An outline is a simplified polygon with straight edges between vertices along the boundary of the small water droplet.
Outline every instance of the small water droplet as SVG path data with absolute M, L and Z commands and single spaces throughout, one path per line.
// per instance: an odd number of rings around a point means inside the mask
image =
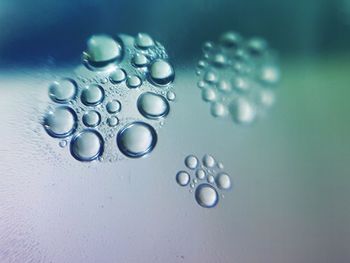
M 228 114 L 228 110 L 226 106 L 223 104 L 219 102 L 215 102 L 211 104 L 211 114 L 215 117 L 224 117 Z
M 67 140 L 63 140 L 59 142 L 59 146 L 62 148 L 66 147 L 67 145 Z
M 218 80 L 217 74 L 213 71 L 210 70 L 206 72 L 204 76 L 204 80 L 209 83 L 216 83 Z
M 110 79 L 112 83 L 116 84 L 121 82 L 125 80 L 126 76 L 126 74 L 124 70 L 120 68 L 118 68 L 114 70 L 110 75 Z
M 65 78 L 55 82 L 50 85 L 49 90 L 49 95 L 52 100 L 58 103 L 65 103 L 71 100 L 75 97 L 77 90 L 77 85 L 75 81 L 71 79 Z
M 217 86 L 218 90 L 225 94 L 231 93 L 232 91 L 232 85 L 230 81 L 223 79 L 221 80 L 217 83 Z
M 119 120 L 116 116 L 112 116 L 107 119 L 107 123 L 109 127 L 114 127 L 118 125 L 119 124 Z
M 208 184 L 201 184 L 196 188 L 195 193 L 195 198 L 198 204 L 203 207 L 206 208 L 211 208 L 216 206 L 219 200 L 219 197 L 217 192 L 215 189 L 215 188 Z
M 231 188 L 231 180 L 228 174 L 224 173 L 220 173 L 216 176 L 215 181 L 218 188 L 223 190 L 227 190 Z
M 102 87 L 96 84 L 93 84 L 87 87 L 82 91 L 81 98 L 82 103 L 88 106 L 92 106 L 100 104 L 103 101 L 104 97 L 104 91 Z
M 167 95 L 167 99 L 170 101 L 174 101 L 176 98 L 176 94 L 172 91 L 168 91 L 166 97 Z
M 150 76 L 151 80 L 154 84 L 162 86 L 167 85 L 173 81 L 175 77 L 175 73 L 173 68 L 171 64 L 168 62 L 162 59 L 155 59 L 151 64 L 149 68 Z
M 185 164 L 188 168 L 193 170 L 197 168 L 198 164 L 198 160 L 196 156 L 192 155 L 188 155 L 185 159 Z
M 140 113 L 145 117 L 151 119 L 158 119 L 165 116 L 169 113 L 170 106 L 166 99 L 162 96 L 151 92 L 143 92 L 139 97 L 137 101 L 137 106 Z
M 45 115 L 43 123 L 45 129 L 50 136 L 60 138 L 66 137 L 70 135 L 76 130 L 77 124 L 77 118 L 76 114 L 71 108 L 63 106 L 56 108 L 53 110 L 51 110 Z
M 179 171 L 176 175 L 176 179 L 177 183 L 181 186 L 187 186 L 189 184 L 190 180 L 190 175 L 185 171 Z
M 216 163 L 214 158 L 210 155 L 209 154 L 205 154 L 202 160 L 204 166 L 208 168 L 210 168 L 214 167 L 215 163 Z
M 247 124 L 248 124 L 254 121 L 256 116 L 256 112 L 252 104 L 248 101 L 246 99 L 240 98 L 232 103 L 230 107 L 230 111 L 234 121 L 238 123 Z
M 95 127 L 99 125 L 101 120 L 101 116 L 98 112 L 94 110 L 90 110 L 90 111 L 85 112 L 82 118 L 84 124 L 88 127 Z
M 215 90 L 212 88 L 206 88 L 202 89 L 202 96 L 203 100 L 208 101 L 215 101 L 217 99 L 217 95 Z
M 215 181 L 215 179 L 213 175 L 208 175 L 207 180 L 208 183 L 213 184 Z
M 145 33 L 138 33 L 135 39 L 135 44 L 140 48 L 145 49 L 153 46 L 154 45 L 154 41 L 151 37 L 151 36 Z
M 143 67 L 147 65 L 149 61 L 148 60 L 146 56 L 142 54 L 136 53 L 132 59 L 132 64 L 137 67 Z
M 96 131 L 92 130 L 84 130 L 75 136 L 72 140 L 70 145 L 70 149 L 72 156 L 76 159 L 80 161 L 90 161 L 94 160 L 100 156 L 102 154 L 103 150 L 104 142 L 101 135 Z
M 198 169 L 196 172 L 196 177 L 201 180 L 205 179 L 206 175 L 206 172 L 202 169 Z
M 230 31 L 225 33 L 220 37 L 220 43 L 223 47 L 232 49 L 233 48 L 237 48 L 242 40 L 242 38 L 239 34 L 235 32 Z
M 276 66 L 272 65 L 266 65 L 261 69 L 260 78 L 265 84 L 273 85 L 279 82 L 280 78 L 280 72 L 278 68 Z
M 142 85 L 142 80 L 136 75 L 131 75 L 127 77 L 127 79 L 126 83 L 128 87 L 134 89 L 132 88 L 137 88 Z
M 115 113 L 120 112 L 121 108 L 121 104 L 120 101 L 116 100 L 112 100 L 107 103 L 106 108 L 107 112 L 111 113 Z

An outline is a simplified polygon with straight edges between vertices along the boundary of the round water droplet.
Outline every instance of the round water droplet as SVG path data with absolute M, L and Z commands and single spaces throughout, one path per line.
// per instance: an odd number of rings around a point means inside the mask
M 170 63 L 162 59 L 155 59 L 151 64 L 149 68 L 149 71 L 151 80 L 154 84 L 162 86 L 170 83 L 174 80 L 175 76 L 175 73 L 173 68 Z
M 215 179 L 213 175 L 208 175 L 207 180 L 208 183 L 213 184 L 215 181 Z
M 236 77 L 234 80 L 234 85 L 235 89 L 241 92 L 244 92 L 250 89 L 250 85 L 248 79 L 243 77 Z
M 143 67 L 147 65 L 149 61 L 148 60 L 146 56 L 142 54 L 137 54 L 139 53 L 135 54 L 133 58 L 132 59 L 132 64 L 137 67 Z
M 167 99 L 170 101 L 174 101 L 176 98 L 176 94 L 172 91 L 168 91 L 166 97 L 167 95 Z
M 49 88 L 49 95 L 52 100 L 58 103 L 63 103 L 67 102 L 71 100 L 75 97 L 77 90 L 77 85 L 75 81 L 67 78 L 68 79 L 62 79 L 59 81 L 52 83 Z
M 181 171 L 176 174 L 176 179 L 177 183 L 181 186 L 187 186 L 189 184 L 190 180 L 190 175 L 185 171 Z
M 220 38 L 220 43 L 223 47 L 228 48 L 237 48 L 242 40 L 242 38 L 238 33 L 230 31 L 223 34 Z
M 214 167 L 215 163 L 216 163 L 214 158 L 211 155 L 207 154 L 205 155 L 204 156 L 202 160 L 204 166 L 208 168 L 210 168 Z
M 266 107 L 270 107 L 274 104 L 275 100 L 275 96 L 273 92 L 270 90 L 265 90 L 265 89 L 260 92 L 259 103 L 264 106 Z
M 257 38 L 251 38 L 253 39 L 249 40 L 247 46 L 250 53 L 254 56 L 259 56 L 263 54 L 268 48 L 268 44 L 264 39 L 256 37 Z
M 71 142 L 70 146 L 70 150 L 73 157 L 80 161 L 91 161 L 99 157 L 102 153 L 103 152 L 104 142 L 101 135 L 96 131 L 94 130 L 85 130 L 74 136 L 74 137 Z
M 230 111 L 234 121 L 238 123 L 244 124 L 248 124 L 254 121 L 256 116 L 256 112 L 255 109 L 251 103 L 245 99 L 241 98 L 233 102 L 230 107 Z
M 140 48 L 145 49 L 153 46 L 154 44 L 154 40 L 148 34 L 144 33 L 138 33 L 135 39 L 135 44 Z
M 211 114 L 215 117 L 224 117 L 228 114 L 228 110 L 226 106 L 223 104 L 219 102 L 213 102 L 215 103 L 211 103 Z
M 217 55 L 216 53 L 212 60 L 213 65 L 217 67 L 225 67 L 228 63 L 227 59 L 225 55 L 221 53 L 217 53 Z
M 112 83 L 116 84 L 121 82 L 125 80 L 126 76 L 126 74 L 124 70 L 120 68 L 118 68 L 114 70 L 110 75 L 110 79 Z
M 82 118 L 84 125 L 88 127 L 95 127 L 99 125 L 101 120 L 101 116 L 98 112 L 94 110 L 90 110 L 90 111 L 85 112 Z
M 218 164 L 217 162 L 217 165 L 219 169 L 223 169 L 224 167 L 223 163 L 219 162 Z
M 43 124 L 45 129 L 50 136 L 60 138 L 66 137 L 70 135 L 76 130 L 77 124 L 77 118 L 76 114 L 72 109 L 68 107 L 62 106 L 49 111 L 44 117 L 44 119 Z
M 111 37 L 106 35 L 94 35 L 87 40 L 87 46 L 86 57 L 90 64 L 95 67 L 104 67 L 110 63 L 120 59 L 122 55 L 122 48 L 120 44 L 115 40 Z
M 67 141 L 65 140 L 63 140 L 59 142 L 59 146 L 62 148 L 66 147 L 67 143 Z
M 196 172 L 196 177 L 201 180 L 205 179 L 206 175 L 206 172 L 202 169 L 198 169 Z
M 162 96 L 151 92 L 145 92 L 140 95 L 137 101 L 137 106 L 140 113 L 145 117 L 151 119 L 157 119 L 166 116 L 169 112 L 169 108 L 170 110 L 169 104 L 166 99 Z
M 204 60 L 200 60 L 197 65 L 198 68 L 201 69 L 205 68 L 207 65 L 207 64 Z
M 120 101 L 116 100 L 111 100 L 113 101 L 109 101 L 106 106 L 106 110 L 110 113 L 115 113 L 120 112 L 121 108 L 121 104 Z
M 131 76 L 128 76 L 126 83 L 129 88 L 137 88 L 142 85 L 142 81 L 139 76 L 133 75 L 129 75 Z
M 208 41 L 209 42 L 206 42 L 204 43 L 202 48 L 204 53 L 206 53 L 210 52 L 214 49 L 214 45 L 213 43 Z
M 117 144 L 121 152 L 125 155 L 132 158 L 139 158 L 151 152 L 154 148 L 157 142 L 157 136 L 156 132 L 153 127 L 146 123 L 142 122 L 135 122 L 127 124 L 118 134 L 117 137 Z
M 196 167 L 198 166 L 198 160 L 196 156 L 192 155 L 188 155 L 185 159 L 185 164 L 188 168 L 193 170 L 197 168 Z
M 119 123 L 119 119 L 117 117 L 113 116 L 111 118 L 110 116 L 107 120 L 107 122 L 108 126 L 113 127 L 117 126 Z
M 100 104 L 103 101 L 104 97 L 104 91 L 102 87 L 96 84 L 93 84 L 87 87 L 82 91 L 81 98 L 82 103 L 88 106 L 92 106 Z
M 204 88 L 202 91 L 202 96 L 203 100 L 208 101 L 215 101 L 217 99 L 217 95 L 215 90 L 212 88 Z
M 219 200 L 219 197 L 217 192 L 215 189 L 215 188 L 208 184 L 201 184 L 196 188 L 195 193 L 195 198 L 198 204 L 203 207 L 206 208 L 211 208 L 216 206 Z
M 210 71 L 210 70 L 206 72 L 204 76 L 204 80 L 209 83 L 216 83 L 218 80 L 217 74 L 213 71 Z
M 216 177 L 215 181 L 218 188 L 223 190 L 227 190 L 231 188 L 231 180 L 228 174 L 224 173 L 219 173 Z
M 222 79 L 224 80 L 220 80 L 217 84 L 217 86 L 218 90 L 222 92 L 223 93 L 227 94 L 232 92 L 232 86 L 230 81 L 226 80 Z
M 261 69 L 260 78 L 261 79 L 263 83 L 273 85 L 279 82 L 280 78 L 280 73 L 279 69 L 275 66 L 271 65 L 266 65 L 268 66 L 265 66 Z

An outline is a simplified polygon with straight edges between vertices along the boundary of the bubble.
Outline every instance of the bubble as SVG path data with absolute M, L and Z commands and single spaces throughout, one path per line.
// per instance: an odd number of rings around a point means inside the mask
M 130 75 L 132 76 L 128 76 L 126 83 L 129 88 L 137 88 L 142 85 L 142 80 L 140 79 L 141 78 L 135 75 Z
M 107 122 L 108 126 L 113 127 L 117 126 L 119 123 L 119 119 L 115 116 L 111 116 L 113 117 L 109 117 L 107 120 Z
M 228 110 L 226 106 L 223 104 L 219 102 L 215 102 L 211 104 L 211 114 L 215 117 L 224 117 L 228 114 Z
M 196 167 L 198 166 L 198 160 L 196 156 L 192 155 L 188 155 L 185 159 L 185 164 L 188 168 L 193 170 L 197 168 Z
M 215 181 L 218 188 L 223 190 L 227 190 L 231 188 L 231 180 L 228 174 L 224 173 L 219 173 L 216 177 Z
M 202 169 L 198 169 L 196 172 L 196 177 L 201 180 L 205 179 L 206 175 L 205 171 Z
M 150 76 L 151 80 L 154 84 L 162 86 L 170 83 L 174 80 L 175 76 L 175 73 L 173 68 L 170 63 L 162 59 L 155 59 L 151 64 L 149 68 Z
M 127 124 L 118 134 L 117 137 L 117 144 L 121 152 L 125 155 L 132 158 L 139 158 L 151 152 L 154 148 L 157 142 L 157 136 L 156 132 L 153 127 L 146 123 L 142 122 L 135 122 Z
M 66 137 L 70 135 L 76 130 L 77 126 L 77 118 L 76 114 L 71 108 L 63 106 L 59 107 L 54 109 L 55 110 L 50 110 L 44 117 L 43 125 L 48 134 L 53 137 L 60 138 Z
M 106 35 L 94 35 L 88 39 L 87 44 L 87 49 L 85 55 L 90 64 L 95 67 L 104 67 L 110 63 L 120 59 L 122 55 L 122 48 L 120 44 L 115 40 L 111 37 Z
M 204 76 L 204 80 L 209 83 L 216 83 L 218 80 L 217 74 L 213 71 L 207 71 Z
M 214 158 L 211 155 L 207 154 L 205 155 L 204 156 L 202 160 L 204 166 L 208 168 L 210 168 L 214 167 L 215 163 L 216 163 Z
M 135 40 L 135 44 L 140 48 L 145 49 L 153 46 L 154 44 L 154 40 L 148 34 L 144 33 L 138 33 Z
M 110 75 L 110 79 L 112 83 L 116 84 L 121 82 L 125 80 L 126 76 L 126 74 L 124 70 L 119 68 L 115 69 Z
M 132 59 L 132 64 L 137 67 L 143 67 L 147 65 L 149 61 L 148 60 L 146 56 L 142 54 L 137 54 L 139 53 L 135 54 L 133 58 Z
M 139 97 L 137 101 L 137 106 L 140 113 L 145 117 L 151 119 L 157 119 L 166 116 L 169 112 L 169 108 L 170 110 L 169 104 L 166 99 L 162 96 L 151 92 L 143 92 Z
M 84 125 L 88 127 L 95 127 L 99 125 L 101 121 L 101 117 L 99 113 L 98 112 L 94 110 L 90 110 L 90 111 L 85 112 L 82 118 Z
M 174 101 L 176 98 L 176 94 L 172 91 L 168 91 L 166 97 L 167 95 L 167 99 L 170 101 Z
M 208 101 L 215 101 L 217 99 L 217 95 L 215 90 L 212 88 L 204 88 L 202 91 L 202 96 L 203 100 Z
M 104 91 L 102 87 L 96 84 L 93 84 L 87 87 L 82 91 L 81 98 L 82 103 L 88 106 L 92 106 L 100 104 L 103 101 L 104 97 Z
M 72 156 L 76 159 L 80 161 L 90 161 L 94 160 L 99 157 L 102 153 L 103 152 L 104 142 L 101 135 L 96 131 L 92 130 L 83 130 L 83 131 L 76 135 L 72 140 L 70 145 L 70 149 Z
M 111 113 L 115 113 L 120 112 L 121 108 L 121 104 L 120 101 L 116 100 L 112 100 L 107 103 L 106 108 L 107 112 Z
M 207 182 L 211 184 L 213 184 L 215 181 L 215 179 L 213 175 L 209 175 L 207 178 Z
M 220 80 L 217 84 L 217 89 L 223 93 L 227 94 L 232 92 L 232 85 L 230 81 L 224 79 Z
M 230 48 L 237 48 L 242 40 L 242 38 L 239 34 L 235 32 L 230 31 L 225 33 L 220 37 L 220 43 L 223 47 Z
M 252 104 L 248 101 L 246 99 L 240 98 L 231 104 L 230 109 L 231 114 L 235 122 L 244 124 L 248 124 L 254 121 L 256 116 L 256 112 Z
M 75 97 L 77 90 L 77 85 L 75 81 L 67 78 L 55 82 L 50 85 L 49 90 L 49 95 L 52 100 L 58 103 L 63 103 L 67 102 L 71 100 Z
M 195 198 L 198 204 L 203 207 L 206 208 L 211 208 L 216 206 L 219 200 L 219 197 L 217 192 L 214 187 L 210 186 L 212 185 L 207 184 L 203 183 L 205 184 L 201 184 L 196 188 L 195 193 Z
M 187 186 L 189 184 L 190 180 L 190 175 L 185 171 L 179 171 L 176 175 L 176 179 L 177 183 L 181 186 Z

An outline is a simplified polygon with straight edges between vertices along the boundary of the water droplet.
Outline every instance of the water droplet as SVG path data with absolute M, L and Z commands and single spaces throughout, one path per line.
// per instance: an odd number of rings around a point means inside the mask
M 215 163 L 216 163 L 214 158 L 211 155 L 207 154 L 205 155 L 204 156 L 202 160 L 204 166 L 208 168 L 210 168 L 214 167 Z
M 162 86 L 166 85 L 170 83 L 174 80 L 175 76 L 175 73 L 173 68 L 170 63 L 164 60 L 160 59 L 155 59 L 151 64 L 149 68 L 150 76 L 151 80 L 154 84 Z
M 228 110 L 226 106 L 223 104 L 219 102 L 213 102 L 215 103 L 211 103 L 211 114 L 215 117 L 224 117 L 228 114 Z
M 219 200 L 219 197 L 217 192 L 215 189 L 215 188 L 208 184 L 201 184 L 196 188 L 195 193 L 195 198 L 198 204 L 203 207 L 206 208 L 211 208 L 216 206 Z
M 193 170 L 197 168 L 196 167 L 198 166 L 198 160 L 196 156 L 192 155 L 188 155 L 185 159 L 185 164 L 188 168 Z
M 137 53 L 137 55 L 136 53 L 132 59 L 132 64 L 137 67 L 143 67 L 147 65 L 149 61 L 148 60 L 146 56 L 142 54 Z
M 154 148 L 157 142 L 157 136 L 156 132 L 153 127 L 146 123 L 142 122 L 135 122 L 127 124 L 118 134 L 117 137 L 117 144 L 121 152 L 125 155 L 132 158 L 139 158 L 151 152 Z
M 235 89 L 241 92 L 244 92 L 250 89 L 250 87 L 248 79 L 244 77 L 236 77 L 234 80 L 234 85 Z
M 169 112 L 169 108 L 170 110 L 169 104 L 166 99 L 162 96 L 151 92 L 143 92 L 139 97 L 137 101 L 137 106 L 140 113 L 145 117 L 151 119 L 157 119 L 166 116 Z
M 97 111 L 93 110 L 92 110 L 85 112 L 82 118 L 84 124 L 88 127 L 95 127 L 99 125 L 101 120 L 101 116 L 100 115 Z
M 166 97 L 167 95 L 167 99 L 170 101 L 174 101 L 176 98 L 176 94 L 172 91 L 168 91 Z
M 119 119 L 115 116 L 111 116 L 113 117 L 109 117 L 107 120 L 107 122 L 108 126 L 113 127 L 117 126 L 119 123 Z
M 218 80 L 217 74 L 213 71 L 210 70 L 206 72 L 204 76 L 204 80 L 209 83 L 216 83 Z
M 220 80 L 217 84 L 217 86 L 218 90 L 222 92 L 223 93 L 227 94 L 232 92 L 232 86 L 230 81 L 224 79 Z
M 99 157 L 102 153 L 103 152 L 104 142 L 101 135 L 96 131 L 94 130 L 85 130 L 74 136 L 74 137 L 71 142 L 70 146 L 70 150 L 73 157 L 80 161 L 91 161 Z
M 121 104 L 120 101 L 116 100 L 111 100 L 113 101 L 109 101 L 106 106 L 106 110 L 110 113 L 115 113 L 120 112 L 121 108 Z
M 206 175 L 205 171 L 202 169 L 198 169 L 196 172 L 196 177 L 201 180 L 205 179 Z
M 256 116 L 256 112 L 252 104 L 248 101 L 246 99 L 240 98 L 232 103 L 230 107 L 230 111 L 233 118 L 237 123 L 248 124 L 254 121 Z
M 273 85 L 279 82 L 280 78 L 280 73 L 279 69 L 275 66 L 271 65 L 266 65 L 268 66 L 265 66 L 261 69 L 260 78 L 265 84 Z
M 131 76 L 128 76 L 126 83 L 129 88 L 137 88 L 142 85 L 142 81 L 139 76 L 133 75 L 129 75 Z
M 126 74 L 124 70 L 119 68 L 115 69 L 110 75 L 110 79 L 112 83 L 116 84 L 121 82 L 125 80 L 126 76 Z
M 215 181 L 215 179 L 213 175 L 208 175 L 207 180 L 208 183 L 213 184 Z
M 193 184 L 192 182 L 190 185 L 190 189 L 191 187 L 193 189 L 195 186 L 194 182 Z
M 201 69 L 205 68 L 207 65 L 207 64 L 204 60 L 200 60 L 197 65 L 198 68 Z
M 219 162 L 218 161 L 217 165 L 219 169 L 224 169 L 224 167 L 223 163 Z
M 217 95 L 215 90 L 212 88 L 204 88 L 202 91 L 202 96 L 203 100 L 208 101 L 215 101 L 217 99 Z
M 145 49 L 153 46 L 154 45 L 154 41 L 151 37 L 151 36 L 145 33 L 138 33 L 135 39 L 135 44 L 139 47 L 143 49 Z
M 197 86 L 201 89 L 205 87 L 205 82 L 201 80 L 199 82 L 198 80 Z
M 256 37 L 257 38 L 251 38 L 253 39 L 249 40 L 247 46 L 250 53 L 254 56 L 258 56 L 262 55 L 262 53 L 266 51 L 268 47 L 268 45 L 266 41 L 264 39 Z
M 223 67 L 227 65 L 228 63 L 227 59 L 225 55 L 221 53 L 216 53 L 218 54 L 214 54 L 216 55 L 214 56 L 212 61 L 214 66 L 219 67 Z
M 230 48 L 237 48 L 242 40 L 242 38 L 239 34 L 235 32 L 230 31 L 225 33 L 220 37 L 220 43 L 223 47 Z
M 270 107 L 274 104 L 275 100 L 275 96 L 273 92 L 270 90 L 265 90 L 265 89 L 260 92 L 259 103 L 264 106 L 266 107 Z
M 193 183 L 195 186 L 198 182 L 196 178 L 193 179 Z
M 67 102 L 71 100 L 75 97 L 77 90 L 77 85 L 75 81 L 71 79 L 65 78 L 67 79 L 62 79 L 59 81 L 52 83 L 49 88 L 49 95 L 52 100 L 58 103 L 63 103 Z
M 66 137 L 70 135 L 76 130 L 77 124 L 77 118 L 76 114 L 72 109 L 68 107 L 63 106 L 53 109 L 55 110 L 51 110 L 45 115 L 43 123 L 45 129 L 50 136 L 60 138 Z
M 105 35 L 94 35 L 88 39 L 87 44 L 87 50 L 85 53 L 87 59 L 92 66 L 97 67 L 104 67 L 110 63 L 120 59 L 122 55 L 122 48 L 120 44 L 116 40 L 109 36 Z
M 204 53 L 206 53 L 210 52 L 214 49 L 214 45 L 213 43 L 208 41 L 209 42 L 206 42 L 204 43 L 202 48 Z
M 181 186 L 187 186 L 189 184 L 190 180 L 190 175 L 185 171 L 179 171 L 176 175 L 176 179 L 177 183 Z
M 100 104 L 103 101 L 104 97 L 104 91 L 102 87 L 96 84 L 93 84 L 87 87 L 82 91 L 81 98 L 82 103 L 88 106 L 92 106 Z
M 63 140 L 59 142 L 59 146 L 62 148 L 66 147 L 67 143 L 67 141 L 65 140 Z
M 215 181 L 218 188 L 223 190 L 227 190 L 231 188 L 231 180 L 228 174 L 224 173 L 219 173 L 216 177 Z

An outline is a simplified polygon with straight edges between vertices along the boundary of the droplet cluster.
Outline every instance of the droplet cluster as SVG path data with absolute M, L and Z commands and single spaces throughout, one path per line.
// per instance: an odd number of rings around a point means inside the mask
M 196 201 L 201 207 L 208 208 L 215 207 L 219 202 L 220 198 L 224 196 L 224 192 L 232 189 L 232 182 L 230 177 L 227 173 L 223 171 L 224 167 L 222 163 L 215 160 L 213 156 L 207 154 L 200 160 L 194 155 L 189 155 L 185 158 L 184 163 L 187 170 L 182 170 L 177 173 L 175 178 L 178 185 L 182 187 L 189 187 L 191 194 L 194 190 L 194 196 Z
M 245 39 L 236 32 L 225 32 L 219 39 L 218 43 L 210 42 L 205 42 L 202 48 L 203 56 L 198 62 L 196 72 L 199 77 L 197 85 L 201 90 L 202 99 L 210 104 L 210 111 L 213 116 L 219 118 L 231 118 L 235 123 L 242 124 L 247 124 L 251 123 L 266 112 L 266 109 L 273 105 L 275 98 L 274 88 L 278 85 L 280 78 L 280 70 L 278 65 L 276 56 L 270 48 L 265 40 L 258 38 Z
M 174 67 L 170 64 L 165 48 L 146 33 L 140 33 L 135 37 L 121 34 L 115 37 L 104 35 L 93 35 L 88 39 L 86 49 L 83 53 L 82 62 L 69 77 L 64 77 L 53 82 L 49 88 L 50 105 L 42 120 L 43 127 L 50 136 L 59 139 L 59 145 L 62 149 L 69 145 L 69 149 L 72 156 L 79 161 L 108 160 L 117 160 L 124 156 L 131 158 L 139 158 L 148 154 L 155 148 L 157 141 L 157 131 L 163 124 L 170 111 L 170 103 L 175 101 L 176 96 L 173 90 L 173 83 L 175 76 Z

